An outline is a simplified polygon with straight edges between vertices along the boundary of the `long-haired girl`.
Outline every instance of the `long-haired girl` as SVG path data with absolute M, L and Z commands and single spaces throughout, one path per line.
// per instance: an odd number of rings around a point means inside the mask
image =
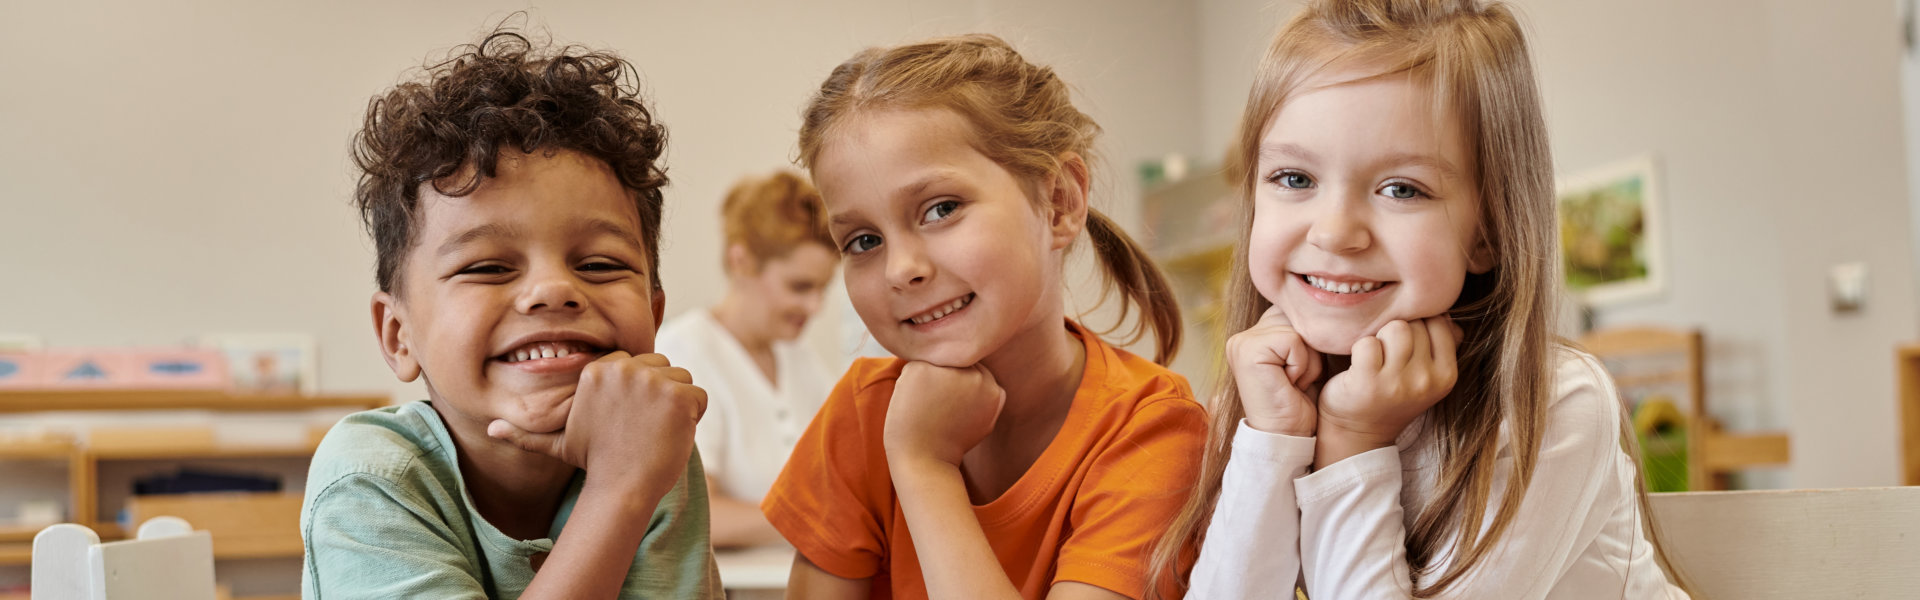
M 1193 541 L 1204 541 L 1190 581 L 1193 598 L 1288 597 L 1299 574 L 1314 598 L 1641 598 L 1685 595 L 1670 584 L 1648 532 L 1637 467 L 1622 437 L 1625 421 L 1610 380 L 1592 357 L 1563 345 L 1552 333 L 1559 278 L 1552 172 L 1545 127 L 1522 29 L 1505 6 L 1471 0 L 1319 0 L 1308 3 L 1274 39 L 1255 80 L 1236 151 L 1246 216 L 1233 285 L 1225 396 L 1216 409 L 1196 491 L 1158 553 L 1161 577 Z
M 1100 128 L 1070 103 L 1068 90 L 1050 69 L 1030 63 L 997 37 L 970 35 L 862 52 L 835 69 L 806 109 L 799 156 L 824 196 L 832 236 L 843 252 L 848 293 L 869 332 L 898 359 L 857 361 L 837 385 L 761 507 L 798 552 L 790 584 L 790 598 L 1141 598 L 1147 590 L 1146 567 L 1151 548 L 1185 498 L 1205 436 L 1205 415 L 1184 379 L 1163 367 L 1178 346 L 1180 323 L 1167 283 L 1141 250 L 1110 220 L 1090 208 L 1092 143 Z M 1085 233 L 1107 275 L 1157 343 L 1156 363 L 1119 350 L 1064 315 L 1063 277 L 1065 253 Z

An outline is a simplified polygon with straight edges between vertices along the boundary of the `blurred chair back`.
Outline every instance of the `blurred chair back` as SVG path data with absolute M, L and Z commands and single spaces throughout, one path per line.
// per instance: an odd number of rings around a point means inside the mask
M 1790 445 L 1785 433 L 1767 432 L 1733 434 L 1725 432 L 1711 415 L 1705 389 L 1703 338 L 1699 330 L 1638 326 L 1596 329 L 1581 337 L 1577 343 L 1604 363 L 1630 410 L 1638 409 L 1642 400 L 1668 395 L 1682 396 L 1673 403 L 1682 410 L 1686 424 L 1687 489 L 1694 491 L 1727 489 L 1730 472 L 1756 467 L 1785 466 L 1790 460 Z
M 42 530 L 34 537 L 30 586 L 32 600 L 215 600 L 217 595 L 213 574 L 213 555 L 211 537 L 206 531 L 193 531 L 186 521 L 173 517 L 156 517 L 140 525 L 136 539 L 101 544 L 95 531 L 77 524 L 58 524 Z

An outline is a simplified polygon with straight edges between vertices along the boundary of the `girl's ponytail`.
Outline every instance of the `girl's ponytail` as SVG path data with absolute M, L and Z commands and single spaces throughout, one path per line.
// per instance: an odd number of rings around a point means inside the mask
M 1089 239 L 1109 281 L 1122 295 L 1120 313 L 1115 325 L 1116 329 L 1125 322 L 1136 306 L 1140 311 L 1140 317 L 1122 345 L 1138 342 L 1150 329 L 1155 339 L 1154 361 L 1162 365 L 1168 365 L 1177 354 L 1183 331 L 1183 323 L 1174 294 L 1165 276 L 1147 253 L 1116 223 L 1096 209 L 1089 208 L 1086 226 Z M 1103 289 L 1101 300 L 1105 301 L 1107 290 Z

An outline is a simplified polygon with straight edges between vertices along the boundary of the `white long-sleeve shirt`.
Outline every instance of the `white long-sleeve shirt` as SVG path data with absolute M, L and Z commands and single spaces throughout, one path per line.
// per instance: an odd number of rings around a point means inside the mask
M 1404 543 L 1415 511 L 1437 493 L 1441 450 L 1418 418 L 1392 446 L 1359 454 L 1310 474 L 1315 439 L 1265 433 L 1240 424 L 1206 541 L 1191 575 L 1189 599 L 1290 599 L 1297 575 L 1303 575 L 1308 594 L 1316 600 L 1411 598 L 1413 586 Z M 1533 480 L 1507 533 L 1462 579 L 1445 590 L 1442 597 L 1481 599 L 1607 599 L 1686 598 L 1686 594 L 1668 582 L 1643 531 L 1633 478 L 1639 475 L 1621 442 L 1622 409 L 1610 379 L 1593 356 L 1569 349 L 1562 352 Z M 1514 454 L 1506 427 L 1502 426 L 1490 498 L 1500 498 Z M 1451 563 L 1451 555 L 1437 557 L 1438 573 Z M 1492 522 L 1494 508 L 1490 505 L 1485 522 Z

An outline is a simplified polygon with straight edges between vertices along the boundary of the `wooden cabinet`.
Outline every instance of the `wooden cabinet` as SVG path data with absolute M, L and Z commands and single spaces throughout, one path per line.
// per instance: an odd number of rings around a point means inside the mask
M 0 460 L 33 460 L 65 462 L 68 475 L 68 508 L 73 522 L 95 529 L 105 540 L 125 538 L 125 532 L 115 523 L 101 521 L 97 469 L 102 462 L 128 460 L 310 457 L 326 429 L 315 426 L 273 443 L 224 441 L 215 426 L 88 427 L 81 437 L 55 433 L 30 437 L 0 437 Z M 300 497 L 297 490 L 291 493 L 134 497 L 127 507 L 137 522 L 147 516 L 172 513 L 213 534 L 215 558 L 299 557 L 302 553 L 297 526 Z M 203 410 L 240 413 L 283 413 L 325 409 L 363 410 L 387 405 L 386 395 L 271 396 L 230 394 L 218 391 L 166 390 L 102 390 L 98 391 L 0 391 L 0 418 L 9 413 L 60 411 L 124 411 Z M 0 528 L 0 565 L 23 565 L 31 562 L 31 540 L 40 527 Z

